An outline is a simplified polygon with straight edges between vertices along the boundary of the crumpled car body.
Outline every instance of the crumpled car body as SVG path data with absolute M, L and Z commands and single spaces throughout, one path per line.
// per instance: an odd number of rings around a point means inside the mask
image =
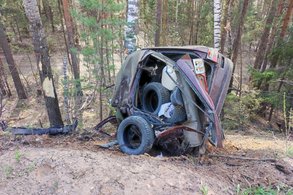
M 111 104 L 116 110 L 116 117 L 119 125 L 117 134 L 121 150 L 129 154 L 140 154 L 148 151 L 153 144 L 159 145 L 171 153 L 176 154 L 181 154 L 191 149 L 197 149 L 204 148 L 205 144 L 208 140 L 214 145 L 222 148 L 224 136 L 219 117 L 223 106 L 232 74 L 232 69 L 233 65 L 230 59 L 226 58 L 215 49 L 203 46 L 186 46 L 184 47 L 164 47 L 146 48 L 132 53 L 125 60 L 116 78 L 115 87 L 112 99 Z M 143 136 L 149 136 L 147 142 L 148 146 L 137 151 L 141 144 L 146 143 Z M 133 138 L 137 140 L 136 146 L 124 140 Z M 149 133 L 141 132 L 140 129 L 144 130 L 147 126 L 147 132 L 152 131 L 153 135 L 150 137 Z M 127 119 L 124 125 L 123 121 Z

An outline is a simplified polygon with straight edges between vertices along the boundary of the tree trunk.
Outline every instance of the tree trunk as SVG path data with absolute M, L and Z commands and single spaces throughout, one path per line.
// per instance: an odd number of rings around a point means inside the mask
M 225 50 L 225 46 L 227 34 L 227 30 L 226 30 L 228 22 L 228 14 L 230 10 L 231 6 L 232 0 L 225 0 L 223 11 L 223 14 L 221 28 L 221 37 L 220 48 L 220 52 L 224 54 Z
M 278 0 L 272 0 L 270 9 L 263 31 L 260 41 L 260 45 L 259 45 L 255 60 L 254 64 L 254 68 L 258 70 L 260 69 L 265 56 L 265 53 L 267 46 L 269 38 L 269 34 L 275 17 L 276 9 L 276 4 Z
M 52 9 L 50 5 L 49 6 L 50 1 L 46 0 L 43 1 L 44 11 L 45 15 L 48 22 L 50 23 L 52 30 L 53 34 L 55 32 L 54 21 Z
M 236 65 L 237 61 L 239 46 L 240 48 L 240 43 L 242 35 L 243 25 L 244 27 L 244 21 L 247 11 L 249 3 L 249 0 L 244 0 L 243 3 L 242 9 L 239 22 L 238 24 L 236 36 L 233 43 L 232 57 L 232 61 L 234 64 L 232 72 L 232 76 L 229 87 L 231 90 L 233 83 L 233 78 Z M 231 91 L 230 89 L 229 92 Z
M 155 46 L 160 46 L 160 36 L 161 32 L 162 20 L 162 0 L 157 0 L 156 20 L 156 24 L 155 39 Z
M 35 52 L 37 59 L 41 61 L 41 65 L 39 68 L 39 72 L 43 90 L 43 93 L 47 110 L 49 120 L 51 126 L 63 126 L 63 123 L 60 110 L 59 108 L 58 99 L 54 83 L 53 75 L 52 73 L 49 54 L 48 46 L 41 19 L 36 0 L 23 0 L 23 4 L 25 9 L 26 15 L 30 24 L 30 29 Z
M 5 56 L 6 60 L 8 64 L 9 70 L 11 74 L 16 90 L 17 94 L 19 99 L 26 99 L 27 97 L 22 83 L 20 79 L 18 71 L 16 67 L 12 53 L 10 47 L 8 43 L 6 34 L 3 26 L 1 22 L 0 24 L 0 44 Z
M 68 52 L 70 57 L 73 74 L 75 81 L 75 110 L 75 114 L 78 118 L 81 117 L 81 114 L 78 114 L 78 109 L 80 108 L 82 101 L 82 95 L 83 95 L 81 86 L 80 77 L 80 72 L 79 61 L 76 53 L 74 50 L 76 47 L 75 43 L 74 38 L 76 34 L 73 23 L 72 18 L 70 14 L 69 7 L 69 1 L 67 0 L 62 0 L 64 18 L 65 22 L 67 38 L 67 47 L 69 51 Z
M 220 49 L 221 29 L 221 0 L 214 0 L 214 48 L 219 49 Z
M 289 3 L 287 11 L 284 17 L 282 26 L 280 36 L 278 40 L 277 45 L 280 45 L 280 43 L 284 38 L 286 34 L 286 32 L 288 28 L 290 20 L 292 16 L 293 10 L 293 0 L 289 0 Z M 271 67 L 273 68 L 276 67 L 277 64 L 279 59 L 279 55 L 277 55 L 272 59 L 271 63 Z
M 227 23 L 225 27 L 227 39 L 227 57 L 231 59 L 233 46 L 232 39 L 231 27 L 232 15 L 232 8 L 234 5 L 234 0 L 231 0 L 228 8 L 227 19 Z
M 127 22 L 125 42 L 125 47 L 127 50 L 127 51 L 129 54 L 136 50 L 137 46 L 136 39 L 136 37 L 138 29 L 137 25 L 138 21 L 138 13 L 139 9 L 138 4 L 138 0 L 128 0 L 127 7 Z
M 19 41 L 22 42 L 22 39 L 19 27 L 17 16 L 14 16 L 15 20 L 16 28 L 18 35 Z
M 284 1 L 286 0 L 280 0 L 278 6 L 277 13 L 275 17 L 276 19 L 274 21 L 271 32 L 268 43 L 266 50 L 264 59 L 262 63 L 261 63 L 262 65 L 260 69 L 261 72 L 265 71 L 267 66 L 269 53 L 271 52 L 275 39 L 279 24 L 279 21 L 281 21 L 277 19 L 281 16 L 284 5 Z
M 163 6 L 162 21 L 162 32 L 160 37 L 162 38 L 162 45 L 164 45 L 164 47 L 167 43 L 167 39 L 168 31 L 167 33 L 168 17 L 168 0 L 163 0 Z
M 240 40 L 242 36 L 242 33 L 244 24 L 244 20 L 247 12 L 249 1 L 250 0 L 244 0 L 243 3 L 242 9 L 239 22 L 238 24 L 236 36 L 233 43 L 232 60 L 233 64 L 234 62 L 234 68 L 237 62 L 238 52 L 240 44 Z
M 3 95 L 7 95 L 8 97 L 12 96 L 10 88 L 7 81 L 7 77 L 5 72 L 3 63 L 2 62 L 1 57 L 0 60 L 0 71 L 1 83 L 2 88 L 3 86 L 3 91 L 1 87 L 2 93 Z
M 198 44 L 198 39 L 200 27 L 201 21 L 201 13 L 200 15 L 203 6 L 202 6 L 204 2 L 203 0 L 199 0 L 199 2 L 197 4 L 197 8 L 196 8 L 198 16 L 197 17 L 195 28 L 194 33 L 194 39 L 193 43 L 194 45 Z
M 190 29 L 189 42 L 188 40 L 189 45 L 192 45 L 194 41 L 194 36 L 195 32 L 194 34 L 195 26 L 198 12 L 197 14 L 196 11 L 196 1 L 190 0 L 189 0 L 189 4 L 188 2 L 190 9 L 189 18 L 190 22 L 189 23 Z

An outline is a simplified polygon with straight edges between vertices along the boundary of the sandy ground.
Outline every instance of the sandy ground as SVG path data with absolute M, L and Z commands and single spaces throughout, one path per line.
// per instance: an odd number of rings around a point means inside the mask
M 276 140 L 268 135 L 261 137 L 235 134 L 231 134 L 227 136 L 225 148 L 220 150 L 211 147 L 209 155 L 218 154 L 229 156 L 237 156 L 261 159 L 272 158 L 277 159 L 277 162 L 246 160 L 214 157 L 206 155 L 202 157 L 186 156 L 175 157 L 151 156 L 147 154 L 138 156 L 129 156 L 121 153 L 118 148 L 107 150 L 100 148 L 96 145 L 104 140 L 100 135 L 94 135 L 90 139 L 85 140 L 73 135 L 69 136 L 30 136 L 13 138 L 5 134 L 0 136 L 0 194 L 129 194 L 206 194 L 236 194 L 237 189 L 243 190 L 249 187 L 259 186 L 280 188 L 282 193 L 293 187 L 293 160 L 284 154 L 284 148 L 277 146 L 284 143 L 282 139 Z M 276 166 L 283 166 L 286 170 L 280 171 Z M 260 141 L 264 143 L 262 148 L 257 145 Z M 267 147 L 276 146 L 274 151 Z

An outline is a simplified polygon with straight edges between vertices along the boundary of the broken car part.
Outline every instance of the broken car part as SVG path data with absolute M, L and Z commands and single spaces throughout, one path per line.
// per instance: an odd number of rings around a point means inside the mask
M 65 134 L 69 133 L 75 130 L 78 124 L 78 122 L 76 119 L 73 124 L 64 126 L 65 127 L 59 127 L 41 128 L 34 128 L 16 127 L 8 127 L 4 130 L 10 132 L 14 135 L 41 135 L 46 134 L 50 135 Z
M 114 92 L 111 104 L 116 110 L 116 114 L 117 122 L 120 123 L 117 133 L 117 137 L 121 150 L 128 154 L 141 154 L 149 151 L 154 143 L 160 145 L 164 145 L 162 140 L 167 140 L 165 146 L 177 148 L 179 152 L 174 153 L 182 153 L 189 148 L 198 148 L 203 146 L 207 139 L 216 146 L 221 147 L 224 136 L 220 123 L 219 118 L 227 92 L 232 73 L 232 62 L 219 53 L 214 49 L 202 46 L 188 46 L 184 47 L 172 47 L 148 48 L 131 53 L 126 59 L 117 75 Z M 168 132 L 175 128 L 180 132 L 169 134 Z M 162 136 L 158 137 L 159 133 L 168 137 L 163 138 Z M 159 137 L 161 142 L 154 142 L 151 140 L 158 140 Z M 172 136 L 171 142 L 168 136 Z

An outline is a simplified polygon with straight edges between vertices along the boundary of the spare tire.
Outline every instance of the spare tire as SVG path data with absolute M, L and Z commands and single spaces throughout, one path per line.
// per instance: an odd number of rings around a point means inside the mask
M 155 82 L 151 82 L 144 87 L 142 97 L 142 110 L 153 113 L 153 114 L 157 115 L 160 109 L 161 105 L 165 103 L 170 102 L 170 93 L 161 83 Z
M 117 132 L 117 138 L 121 151 L 127 154 L 133 155 L 137 155 L 145 153 L 150 151 L 154 142 L 155 136 L 153 130 L 145 119 L 139 116 L 130 116 L 122 121 L 119 126 Z

